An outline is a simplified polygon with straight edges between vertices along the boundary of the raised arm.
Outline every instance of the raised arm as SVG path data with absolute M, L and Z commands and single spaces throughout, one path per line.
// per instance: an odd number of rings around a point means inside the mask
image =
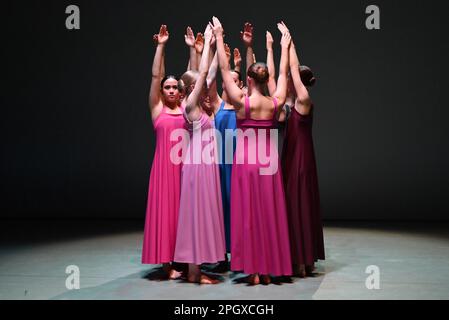
M 216 77 L 218 68 L 218 58 L 217 51 L 215 51 L 213 58 L 210 64 L 208 74 L 206 79 L 207 87 L 210 88 L 214 81 L 215 82 L 216 81 Z
M 212 35 L 212 31 L 210 26 L 208 25 L 204 33 L 205 41 L 204 47 L 200 63 L 199 70 L 199 74 L 194 86 L 194 88 L 190 94 L 187 99 L 186 106 L 186 112 L 190 121 L 196 121 L 200 116 L 201 111 L 198 106 L 198 101 L 204 86 L 206 82 L 206 79 L 209 67 L 209 60 L 210 46 Z
M 186 28 L 185 41 L 186 45 L 189 47 L 189 52 L 190 56 L 189 63 L 187 69 L 188 70 L 192 70 L 196 71 L 198 70 L 198 66 L 197 53 L 195 47 L 195 37 L 193 32 L 190 26 Z
M 233 54 L 234 66 L 234 70 L 240 73 L 241 73 L 241 64 L 242 60 L 240 52 L 238 48 L 234 48 Z
M 306 87 L 303 83 L 301 79 L 300 72 L 300 64 L 295 45 L 293 41 L 292 41 L 289 49 L 290 71 L 296 94 L 297 98 L 297 103 L 298 101 L 301 109 L 297 111 L 303 114 L 309 114 L 311 106 L 312 103 L 308 91 Z M 288 32 L 288 29 L 284 22 L 281 22 L 278 28 Z M 296 108 L 296 102 L 295 105 Z
M 203 34 L 199 32 L 196 37 L 195 40 L 195 47 L 197 58 L 197 65 L 200 62 L 204 46 L 204 38 Z
M 213 17 L 213 26 L 212 26 L 216 40 L 216 43 L 218 55 L 218 60 L 225 88 L 227 95 L 235 109 L 237 111 L 244 106 L 244 95 L 242 90 L 236 85 L 231 76 L 229 62 L 225 50 L 223 38 L 223 29 L 221 24 L 217 17 Z
M 206 82 L 207 84 L 208 89 L 208 93 L 211 105 L 216 109 L 221 105 L 222 99 L 219 95 L 217 89 L 217 85 L 216 78 L 218 67 L 218 55 L 216 49 L 211 63 L 209 69 Z M 212 47 L 211 49 L 211 54 L 212 52 Z M 212 54 L 209 55 L 212 56 Z
M 273 43 L 274 41 L 272 36 L 270 32 L 268 30 L 266 33 L 266 38 L 267 60 L 267 65 L 268 69 L 269 77 L 267 85 L 270 96 L 272 96 L 276 90 L 275 71 L 274 57 L 273 50 Z
M 291 74 L 296 93 L 297 97 L 297 100 L 300 104 L 302 110 L 297 110 L 302 114 L 308 114 L 310 110 L 312 103 L 308 91 L 306 87 L 303 83 L 301 79 L 300 72 L 300 65 L 296 49 L 294 44 L 292 43 L 289 51 L 290 53 L 290 66 Z
M 157 36 L 157 45 L 152 68 L 152 77 L 149 94 L 149 106 L 153 120 L 157 117 L 162 110 L 163 104 L 161 99 L 160 84 L 162 78 L 162 74 L 163 68 L 162 68 L 165 45 L 169 38 L 169 34 L 166 25 L 161 25 L 159 33 Z
M 246 22 L 244 26 L 244 31 L 239 32 L 241 33 L 241 38 L 246 48 L 246 75 L 249 68 L 252 64 L 256 62 L 254 52 L 252 47 L 253 39 L 253 26 L 248 22 Z
M 277 100 L 279 105 L 283 105 L 285 102 L 287 91 L 287 77 L 289 62 L 289 47 L 291 42 L 291 38 L 290 33 L 286 32 L 282 34 L 281 43 L 281 57 L 280 62 L 279 73 L 276 90 L 273 95 Z
M 161 61 L 160 77 L 162 80 L 165 76 L 165 51 L 164 49 Z M 153 37 L 153 41 L 156 46 L 158 45 L 158 34 L 154 34 Z

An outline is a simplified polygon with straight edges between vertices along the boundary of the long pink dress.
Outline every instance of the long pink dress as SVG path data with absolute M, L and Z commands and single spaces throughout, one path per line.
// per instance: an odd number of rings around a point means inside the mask
M 246 96 L 245 107 L 245 119 L 237 119 L 237 128 L 246 132 L 251 129 L 255 129 L 256 139 L 248 139 L 247 144 L 238 138 L 237 146 L 234 159 L 231 182 L 231 269 L 235 271 L 242 271 L 248 274 L 258 273 L 263 274 L 270 274 L 276 276 L 292 274 L 286 209 L 280 163 L 277 149 L 272 149 L 276 139 L 268 139 L 270 135 L 269 129 L 277 129 L 276 111 L 277 103 L 274 99 L 273 119 L 259 120 L 250 119 L 249 100 Z M 259 169 L 268 165 L 262 164 L 258 156 L 256 163 L 251 164 L 249 160 L 250 154 L 261 147 L 264 142 L 266 150 L 272 150 L 271 157 L 277 161 L 277 170 L 274 174 L 262 175 Z M 267 139 L 263 141 L 259 139 L 265 131 Z M 237 163 L 237 157 L 243 157 L 244 163 Z
M 173 130 L 177 129 L 184 128 L 184 120 L 182 114 L 173 114 L 167 113 L 167 107 L 164 106 L 161 113 L 153 124 L 156 137 L 156 145 L 149 183 L 149 187 L 144 235 L 142 253 L 142 263 L 147 264 L 158 264 L 171 262 L 173 261 L 177 230 L 180 193 L 180 181 L 182 164 L 175 164 L 170 158 L 170 150 L 178 141 L 170 141 L 170 136 Z
M 205 263 L 214 263 L 224 260 L 226 252 L 225 238 L 219 168 L 214 157 L 218 157 L 217 142 L 215 138 L 214 123 L 204 111 L 198 120 L 191 123 L 187 120 L 187 115 L 184 110 L 184 115 L 189 129 L 190 139 L 186 154 L 190 158 L 183 163 L 181 182 L 181 194 L 177 237 L 174 261 L 181 263 L 190 263 L 198 265 Z M 199 141 L 200 149 L 193 146 Z

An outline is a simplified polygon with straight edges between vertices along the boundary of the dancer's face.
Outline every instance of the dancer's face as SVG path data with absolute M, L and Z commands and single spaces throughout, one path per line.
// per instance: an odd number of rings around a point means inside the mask
M 235 84 L 241 89 L 243 86 L 243 82 L 239 80 L 239 74 L 236 72 L 231 72 L 231 75 L 233 79 Z
M 176 103 L 179 99 L 180 94 L 178 88 L 178 82 L 176 79 L 170 78 L 165 81 L 162 88 L 162 95 L 164 99 L 164 101 L 172 103 Z

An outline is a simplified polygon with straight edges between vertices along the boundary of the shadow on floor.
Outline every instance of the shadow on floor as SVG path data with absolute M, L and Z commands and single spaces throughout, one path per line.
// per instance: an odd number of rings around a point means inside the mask
M 274 279 L 273 283 L 268 285 L 249 286 L 242 280 L 247 275 L 229 272 L 224 275 L 214 275 L 223 282 L 216 285 L 203 285 L 188 283 L 184 280 L 165 280 L 161 266 L 112 280 L 100 285 L 75 290 L 71 290 L 51 298 L 51 300 L 136 300 L 144 299 L 149 300 L 167 299 L 172 300 L 184 299 L 211 300 L 254 299 L 288 299 L 292 300 L 299 299 L 312 299 L 319 288 L 324 278 L 324 274 L 318 274 L 314 277 L 304 279 L 279 277 Z

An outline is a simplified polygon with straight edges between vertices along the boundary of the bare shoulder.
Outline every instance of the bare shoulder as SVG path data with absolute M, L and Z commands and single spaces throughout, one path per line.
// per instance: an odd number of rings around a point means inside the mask
M 313 106 L 313 103 L 311 99 L 309 98 L 304 100 L 297 98 L 295 102 L 295 106 L 296 112 L 297 110 L 299 114 L 305 116 L 310 114 Z

